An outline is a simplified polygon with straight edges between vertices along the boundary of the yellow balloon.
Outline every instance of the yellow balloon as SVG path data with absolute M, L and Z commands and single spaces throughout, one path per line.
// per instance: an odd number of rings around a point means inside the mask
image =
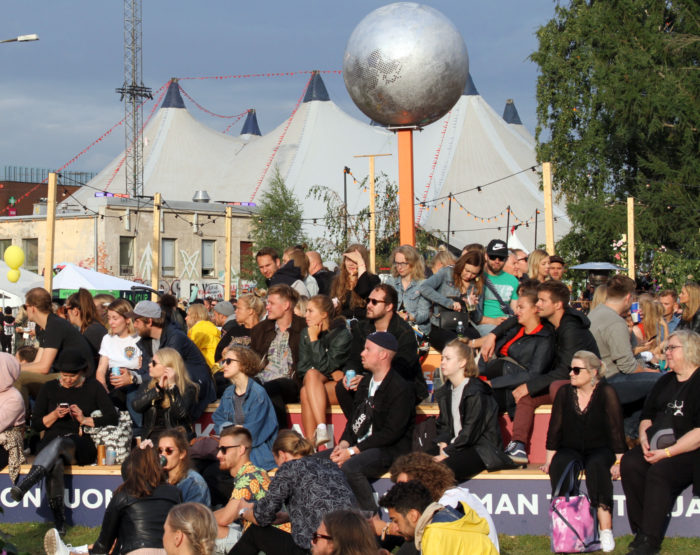
M 17 269 L 9 269 L 7 273 L 7 277 L 10 282 L 14 283 L 18 281 L 20 277 L 20 271 Z
M 22 249 L 15 245 L 10 245 L 5 251 L 4 256 L 4 260 L 10 268 L 17 269 L 22 265 L 25 260 L 25 255 Z

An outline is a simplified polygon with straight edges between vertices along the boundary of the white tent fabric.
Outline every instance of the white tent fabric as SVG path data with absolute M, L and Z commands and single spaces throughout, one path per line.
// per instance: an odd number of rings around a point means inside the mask
M 140 287 L 144 286 L 141 284 L 78 266 L 71 263 L 58 263 L 54 267 L 63 269 L 54 277 L 52 285 L 53 289 L 67 289 L 72 290 L 82 288 L 93 290 L 103 290 L 130 291 L 133 286 Z
M 43 277 L 33 272 L 20 268 L 20 278 L 16 283 L 10 282 L 7 278 L 7 273 L 10 268 L 3 260 L 0 260 L 0 294 L 5 295 L 4 306 L 18 306 L 24 303 L 24 297 L 29 290 L 35 287 L 43 287 Z

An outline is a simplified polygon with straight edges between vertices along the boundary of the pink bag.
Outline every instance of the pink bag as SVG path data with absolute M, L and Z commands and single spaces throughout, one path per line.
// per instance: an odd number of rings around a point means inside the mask
M 574 460 L 568 465 L 555 489 L 549 511 L 551 522 L 551 550 L 556 553 L 573 553 L 597 551 L 601 549 L 598 534 L 597 513 L 591 506 L 588 497 L 580 492 L 580 473 L 582 469 L 580 461 Z M 568 480 L 566 493 L 562 495 L 564 482 Z

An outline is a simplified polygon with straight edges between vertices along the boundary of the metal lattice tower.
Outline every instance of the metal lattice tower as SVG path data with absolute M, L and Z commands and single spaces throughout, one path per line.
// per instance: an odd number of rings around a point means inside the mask
M 115 90 L 121 95 L 120 100 L 125 100 L 125 192 L 133 196 L 143 195 L 143 164 L 142 103 L 144 99 L 153 99 L 152 90 L 143 84 L 142 69 L 142 33 L 141 0 L 124 0 L 124 81 L 122 87 Z

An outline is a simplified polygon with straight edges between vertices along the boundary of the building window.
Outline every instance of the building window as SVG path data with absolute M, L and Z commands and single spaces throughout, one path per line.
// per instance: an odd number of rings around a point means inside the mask
M 201 269 L 203 278 L 210 277 L 214 277 L 215 273 L 215 240 L 202 240 L 201 251 L 202 254 L 201 259 Z
M 134 240 L 134 237 L 120 236 L 119 243 L 119 271 L 120 275 L 125 275 L 129 276 L 133 275 Z
M 25 259 L 24 268 L 33 272 L 38 273 L 38 238 L 22 239 L 22 247 L 25 254 Z
M 12 239 L 0 239 L 0 260 L 4 255 L 4 253 L 7 248 L 12 245 Z
M 175 253 L 176 243 L 176 239 L 162 239 L 161 248 L 161 272 L 162 276 L 175 276 L 175 264 L 176 258 Z

